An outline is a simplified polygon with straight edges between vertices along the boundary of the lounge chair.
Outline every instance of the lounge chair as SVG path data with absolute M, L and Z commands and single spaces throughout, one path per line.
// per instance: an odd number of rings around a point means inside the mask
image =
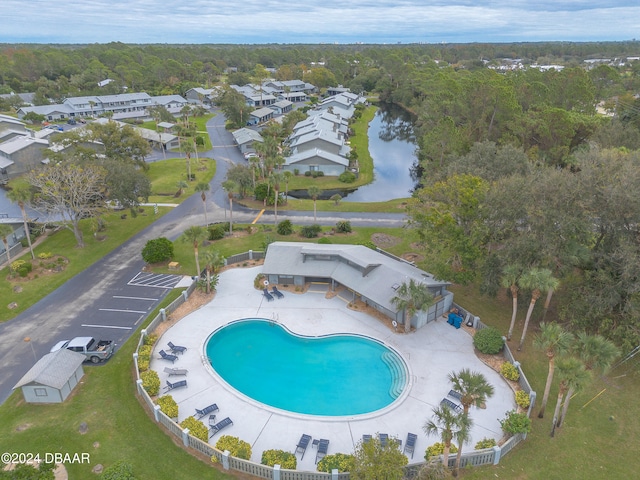
M 212 427 L 216 425 L 216 414 L 210 414 L 208 419 L 208 423 L 209 427 Z
M 214 425 L 210 425 L 209 430 L 210 430 L 209 437 L 210 438 L 220 431 L 228 426 L 233 425 L 233 424 L 232 420 L 228 417 L 226 417 L 226 418 L 219 422 Z
M 278 289 L 276 285 L 272 286 L 272 293 L 279 299 L 280 299 L 284 297 L 283 293 L 281 293 Z
M 448 394 L 448 396 L 453 398 L 457 400 L 461 400 L 462 395 L 461 393 L 454 390 L 450 390 Z
M 315 463 L 317 464 L 319 460 L 326 456 L 328 450 L 329 440 L 325 439 L 320 439 L 318 443 L 318 448 L 316 456 Z
M 166 367 L 164 369 L 164 373 L 166 373 L 170 376 L 185 376 L 189 373 L 187 369 L 183 369 Z
M 462 411 L 462 407 L 459 405 L 444 397 L 440 403 L 440 404 L 445 406 L 449 408 L 455 412 L 459 412 Z
M 417 440 L 417 435 L 412 433 L 408 433 L 404 449 L 404 453 L 411 453 L 411 458 L 413 459 L 415 444 Z
M 175 355 L 171 354 L 167 354 L 164 350 L 160 350 L 159 353 L 161 359 L 167 360 L 172 362 L 172 363 L 179 358 Z
M 383 447 L 384 448 L 387 444 L 389 439 L 388 434 L 384 433 L 380 433 L 378 434 L 381 447 Z
M 168 342 L 168 345 L 170 349 L 173 354 L 180 354 L 184 353 L 187 349 L 187 347 L 174 345 L 172 342 Z
M 297 445 L 296 444 L 296 449 L 294 452 L 294 454 L 298 453 L 298 451 L 302 451 L 301 461 L 303 458 L 309 443 L 312 439 L 311 435 L 303 434 L 300 439 Z
M 219 410 L 217 404 L 216 405 L 215 403 L 208 406 L 203 409 L 195 409 L 196 411 L 197 419 L 199 419 L 213 412 L 215 412 Z
M 269 292 L 267 288 L 264 288 L 263 290 L 263 294 L 267 301 L 273 301 L 274 299 L 272 295 Z
M 369 434 L 363 434 L 362 439 L 363 444 L 369 443 L 372 439 L 372 436 Z
M 164 387 L 165 391 L 169 391 L 180 387 L 187 387 L 187 381 L 183 380 L 172 383 L 167 380 L 166 382 L 166 386 Z

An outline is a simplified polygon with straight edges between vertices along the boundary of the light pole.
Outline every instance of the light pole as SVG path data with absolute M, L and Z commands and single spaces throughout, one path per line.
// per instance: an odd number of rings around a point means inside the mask
M 30 337 L 25 337 L 24 340 L 24 342 L 28 343 L 31 347 L 32 352 L 34 357 L 34 361 L 38 362 L 37 361 L 37 357 Z

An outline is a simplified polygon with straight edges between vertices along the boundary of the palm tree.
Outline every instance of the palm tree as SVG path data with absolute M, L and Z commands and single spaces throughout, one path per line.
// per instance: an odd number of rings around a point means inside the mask
M 569 390 L 578 391 L 587 383 L 590 378 L 590 372 L 586 370 L 583 364 L 579 359 L 573 357 L 569 357 L 565 359 L 559 359 L 557 367 L 558 373 L 560 380 L 558 396 L 554 412 L 552 431 L 550 436 L 554 436 L 556 425 L 559 420 L 560 408 L 565 395 Z
M 316 211 L 317 213 L 316 205 L 317 199 L 320 194 L 321 194 L 321 190 L 319 187 L 315 186 L 310 186 L 307 191 L 309 196 L 309 197 L 313 199 L 314 205 L 314 225 L 316 222 Z
M 290 171 L 286 170 L 282 173 L 285 184 L 285 203 L 288 203 L 288 184 L 292 177 L 293 177 L 293 173 Z
M 511 339 L 515 323 L 518 306 L 518 291 L 519 293 L 518 281 L 522 273 L 522 269 L 516 265 L 508 265 L 504 270 L 501 282 L 502 286 L 509 289 L 512 297 L 512 316 L 507 336 L 507 340 Z
M 9 270 L 11 270 L 11 259 L 9 247 L 8 242 L 8 237 L 13 234 L 14 230 L 10 225 L 4 224 L 0 224 L 0 238 L 4 245 L 7 257 L 7 263 L 9 266 Z
M 483 374 L 466 369 L 462 369 L 460 372 L 456 373 L 451 372 L 448 376 L 449 381 L 451 382 L 454 390 L 461 394 L 460 402 L 462 403 L 464 413 L 468 414 L 471 404 L 478 407 L 486 402 L 487 398 L 491 397 L 494 392 L 494 388 L 486 379 Z
M 584 332 L 581 332 L 577 334 L 572 350 L 583 363 L 587 371 L 592 371 L 597 370 L 602 373 L 606 372 L 613 362 L 620 354 L 619 349 L 609 340 L 599 335 L 590 335 Z M 561 427 L 569 407 L 569 403 L 575 392 L 570 386 L 565 400 L 560 417 L 557 422 L 557 428 Z
M 460 418 L 460 422 L 458 426 L 458 431 L 454 434 L 458 448 L 456 456 L 455 466 L 453 472 L 453 476 L 457 477 L 460 466 L 461 460 L 462 449 L 463 445 L 471 440 L 471 429 L 473 426 L 473 421 L 468 414 L 463 414 Z
M 425 311 L 432 305 L 433 297 L 429 291 L 427 285 L 417 282 L 413 279 L 409 279 L 409 283 L 403 282 L 396 291 L 397 295 L 391 299 L 391 303 L 401 310 L 405 310 L 405 333 L 409 333 L 411 326 L 411 320 L 417 311 Z
M 236 183 L 231 180 L 227 180 L 221 183 L 223 189 L 227 192 L 229 201 L 230 209 L 230 218 L 229 229 L 230 233 L 233 233 L 233 195 L 236 188 Z
M 533 344 L 535 348 L 545 352 L 549 362 L 547 379 L 539 413 L 537 418 L 543 418 L 551 387 L 553 380 L 555 368 L 555 356 L 565 354 L 570 348 L 573 335 L 565 330 L 561 326 L 556 323 L 540 323 L 540 333 L 535 336 Z
M 188 187 L 188 185 L 187 183 L 183 181 L 179 181 L 176 185 L 178 188 L 178 190 L 175 196 L 177 197 L 181 196 L 184 192 L 184 189 Z
M 550 289 L 557 289 L 559 282 L 556 278 L 552 276 L 552 272 L 548 269 L 532 268 L 523 274 L 520 280 L 520 286 L 531 291 L 531 301 L 527 313 L 520 343 L 517 349 L 519 351 L 522 349 L 527 331 L 529 322 L 535 305 L 542 293 L 547 291 Z
M 272 172 L 269 178 L 270 182 L 273 186 L 275 195 L 274 206 L 275 223 L 277 226 L 277 212 L 280 183 L 282 182 L 283 178 L 282 174 L 278 172 Z
M 203 255 L 205 263 L 206 279 L 206 292 L 210 294 L 211 288 L 211 274 L 216 274 L 219 268 L 223 267 L 225 259 L 218 250 L 208 250 Z
M 7 196 L 11 202 L 16 203 L 19 207 L 21 211 L 23 219 L 23 224 L 29 248 L 32 259 L 35 259 L 35 257 L 30 236 L 30 231 L 28 225 L 28 217 L 26 212 L 25 205 L 31 198 L 31 194 L 28 187 L 16 187 L 7 192 Z
M 199 244 L 207 238 L 207 233 L 206 229 L 200 226 L 193 226 L 186 229 L 182 237 L 183 241 L 191 243 L 193 245 L 196 265 L 197 272 L 196 276 L 199 280 L 201 272 L 200 268 L 199 259 L 198 248 Z
M 192 181 L 191 168 L 191 155 L 194 151 L 193 144 L 189 141 L 181 141 L 181 149 L 185 156 L 187 167 L 187 181 Z
M 208 225 L 207 217 L 206 200 L 206 194 L 210 189 L 210 187 L 208 183 L 204 182 L 199 182 L 195 187 L 195 191 L 201 193 L 201 198 L 203 202 L 204 215 L 205 219 L 205 225 Z
M 444 405 L 433 408 L 433 420 L 426 421 L 422 428 L 426 435 L 439 435 L 444 446 L 443 457 L 443 465 L 448 468 L 448 459 L 451 443 L 459 427 L 463 413 L 456 413 Z

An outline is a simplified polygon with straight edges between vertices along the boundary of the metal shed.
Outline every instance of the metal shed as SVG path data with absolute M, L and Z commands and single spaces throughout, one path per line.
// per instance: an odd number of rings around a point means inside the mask
M 21 388 L 26 402 L 31 403 L 61 403 L 67 398 L 84 374 L 82 364 L 86 358 L 82 354 L 65 349 L 62 349 L 44 356 L 23 376 L 12 389 Z

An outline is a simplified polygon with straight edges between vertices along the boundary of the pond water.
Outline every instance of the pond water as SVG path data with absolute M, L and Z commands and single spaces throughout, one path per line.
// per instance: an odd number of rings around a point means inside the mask
M 369 151 L 373 159 L 374 167 L 374 181 L 367 185 L 354 189 L 344 189 L 326 190 L 320 198 L 327 199 L 337 193 L 343 197 L 343 201 L 364 202 L 376 202 L 409 197 L 416 185 L 416 180 L 412 177 L 411 170 L 417 160 L 416 150 L 417 146 L 413 126 L 413 120 L 408 112 L 396 106 L 387 104 L 380 104 L 380 108 L 369 125 L 368 133 L 369 139 Z M 288 192 L 290 196 L 296 198 L 306 198 L 306 190 Z

